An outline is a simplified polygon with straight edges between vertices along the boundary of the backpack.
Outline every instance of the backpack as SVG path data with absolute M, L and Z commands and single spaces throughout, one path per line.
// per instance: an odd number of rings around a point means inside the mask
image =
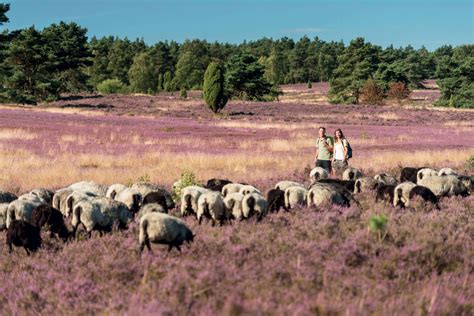
M 347 159 L 353 158 L 352 157 L 352 148 L 347 140 L 346 139 L 347 149 Z

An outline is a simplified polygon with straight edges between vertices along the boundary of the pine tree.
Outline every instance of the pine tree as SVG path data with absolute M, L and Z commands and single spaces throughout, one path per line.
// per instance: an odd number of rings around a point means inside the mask
M 203 88 L 204 99 L 209 108 L 215 113 L 217 113 L 224 108 L 226 104 L 228 99 L 225 91 L 224 82 L 224 73 L 223 66 L 216 62 L 211 62 L 208 66 L 205 73 L 204 77 L 204 81 Z
M 131 91 L 136 92 L 146 93 L 151 92 L 155 92 L 157 88 L 157 79 L 154 75 L 154 69 L 152 59 L 146 51 L 135 56 L 133 63 L 128 73 L 130 84 Z

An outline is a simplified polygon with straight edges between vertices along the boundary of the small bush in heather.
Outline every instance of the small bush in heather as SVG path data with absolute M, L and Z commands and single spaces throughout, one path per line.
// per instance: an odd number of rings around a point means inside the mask
M 127 181 L 127 186 L 130 187 L 135 183 L 138 182 L 147 182 L 147 183 L 151 182 L 151 179 L 149 175 L 147 174 L 146 174 L 138 177 L 137 178 L 135 181 L 131 179 Z
M 204 77 L 203 92 L 205 101 L 208 106 L 214 113 L 218 113 L 222 109 L 224 108 L 227 102 L 228 98 L 225 91 L 224 82 L 224 73 L 223 66 L 216 62 L 211 62 L 208 66 L 205 73 Z
M 307 86 L 308 89 L 311 89 L 312 88 L 312 84 L 311 81 L 308 81 Z
M 105 94 L 123 93 L 126 89 L 125 85 L 118 79 L 106 79 L 97 85 L 97 89 L 100 93 Z
M 386 227 L 388 222 L 388 218 L 384 215 L 374 215 L 369 218 L 369 231 L 373 232 L 373 233 L 377 234 L 379 241 L 383 241 L 386 235 Z
M 180 199 L 181 195 L 181 190 L 186 187 L 194 185 L 201 186 L 201 184 L 196 178 L 195 174 L 191 171 L 183 171 L 181 175 L 179 181 L 177 181 L 177 186 L 176 184 L 173 188 L 172 196 L 174 201 L 178 201 Z
M 391 99 L 395 99 L 399 101 L 408 98 L 410 91 L 406 85 L 402 82 L 396 82 L 394 83 L 390 83 L 389 87 L 388 96 Z
M 467 160 L 465 166 L 466 164 L 466 168 L 471 169 L 471 170 L 474 169 L 474 155 L 472 156 L 470 156 Z
M 185 99 L 187 98 L 187 90 L 184 88 L 183 87 L 180 91 L 180 98 Z
M 383 100 L 383 92 L 381 88 L 377 85 L 376 81 L 371 78 L 369 78 L 365 83 L 362 89 L 362 98 L 365 103 L 373 105 L 378 104 L 380 104 Z

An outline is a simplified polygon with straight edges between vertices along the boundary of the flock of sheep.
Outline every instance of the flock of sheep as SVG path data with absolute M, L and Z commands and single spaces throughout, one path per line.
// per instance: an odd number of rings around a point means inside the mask
M 77 231 L 81 223 L 89 238 L 94 230 L 99 231 L 101 235 L 105 232 L 110 232 L 112 228 L 127 229 L 129 223 L 135 219 L 139 224 L 139 246 L 141 251 L 146 247 L 151 251 L 151 243 L 167 244 L 170 250 L 174 247 L 179 250 L 183 242 L 192 242 L 194 237 L 193 233 L 180 218 L 168 215 L 168 211 L 176 207 L 171 195 L 164 187 L 144 182 L 138 182 L 129 187 L 122 184 L 114 184 L 109 187 L 91 182 L 77 182 L 55 192 L 45 189 L 36 189 L 18 197 L 11 193 L 0 191 L 0 230 L 7 230 L 7 243 L 11 253 L 13 245 L 24 248 L 28 254 L 41 246 L 41 228 L 46 227 L 52 236 L 56 236 L 66 241 L 77 237 Z M 255 217 L 258 222 L 269 213 L 278 211 L 282 208 L 287 211 L 299 205 L 319 207 L 330 204 L 349 207 L 352 203 L 359 204 L 355 198 L 360 193 L 376 190 L 376 200 L 385 200 L 397 207 L 408 207 L 412 199 L 417 197 L 438 206 L 438 198 L 455 195 L 469 196 L 474 186 L 474 177 L 459 175 L 449 167 L 438 170 L 428 168 L 402 168 L 398 183 L 396 176 L 384 173 L 378 174 L 373 177 L 364 177 L 360 170 L 350 167 L 343 172 L 342 179 L 329 178 L 327 171 L 316 166 L 310 173 L 310 187 L 294 181 L 280 181 L 264 196 L 261 191 L 252 185 L 237 183 L 222 179 L 210 179 L 202 186 L 188 186 L 181 189 L 180 212 L 181 217 L 194 215 L 200 224 L 204 218 L 212 221 L 212 225 L 230 223 L 234 220 L 244 220 Z M 177 181 L 173 186 L 173 190 L 181 185 Z M 70 224 L 71 230 L 66 225 L 67 220 Z

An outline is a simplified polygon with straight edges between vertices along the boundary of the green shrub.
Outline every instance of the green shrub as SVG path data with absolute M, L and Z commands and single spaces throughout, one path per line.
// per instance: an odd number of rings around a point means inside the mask
M 313 88 L 312 87 L 312 83 L 309 81 L 308 80 L 307 87 L 309 89 Z
M 377 234 L 379 241 L 383 241 L 385 239 L 386 233 L 386 227 L 388 222 L 388 218 L 384 215 L 372 215 L 369 219 L 369 231 L 370 231 Z
M 126 86 L 118 79 L 106 79 L 97 85 L 97 89 L 100 93 L 105 94 L 107 94 L 122 93 L 126 91 Z
M 191 171 L 183 171 L 181 174 L 180 178 L 175 184 L 172 189 L 172 197 L 175 202 L 180 200 L 181 194 L 181 190 L 186 187 L 194 185 L 198 186 L 202 186 L 202 184 L 196 178 L 195 174 Z
M 187 90 L 184 88 L 183 87 L 180 91 L 180 98 L 185 99 L 187 98 Z

